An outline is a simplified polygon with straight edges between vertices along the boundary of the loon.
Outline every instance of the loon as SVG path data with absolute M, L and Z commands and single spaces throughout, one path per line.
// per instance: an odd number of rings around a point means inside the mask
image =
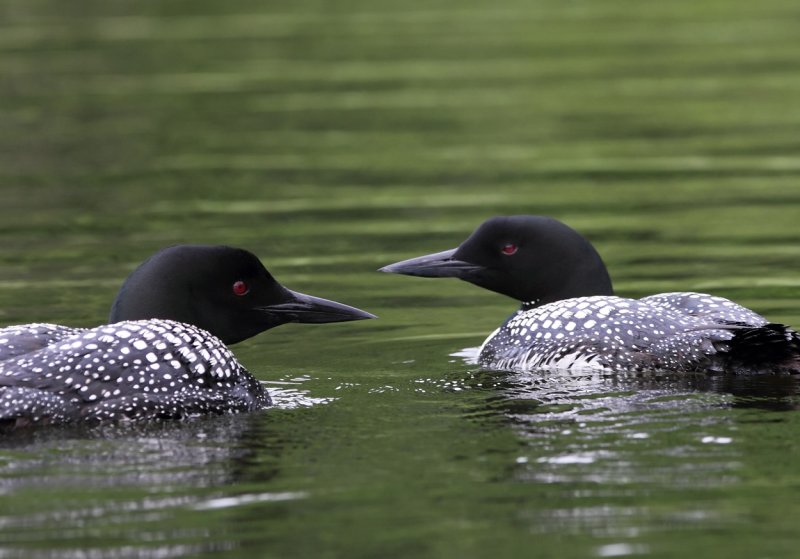
M 489 369 L 527 372 L 542 369 L 558 369 L 643 372 L 648 371 L 755 373 L 800 373 L 800 336 L 786 325 L 771 323 L 760 315 L 723 297 L 691 292 L 663 293 L 636 299 L 615 296 L 606 266 L 597 251 L 585 237 L 558 220 L 542 216 L 497 216 L 484 221 L 458 248 L 386 265 L 379 271 L 424 277 L 455 277 L 520 301 L 522 306 L 485 340 L 479 351 L 478 364 Z
M 177 419 L 195 415 L 232 413 L 262 409 L 272 403 L 261 383 L 240 364 L 225 344 L 234 344 L 269 329 L 289 322 L 322 323 L 367 319 L 375 316 L 353 307 L 289 290 L 277 282 L 253 253 L 229 246 L 177 245 L 157 252 L 132 272 L 124 282 L 112 306 L 108 324 L 90 328 L 76 328 L 51 324 L 27 324 L 0 328 L 0 427 L 9 428 L 83 421 L 108 421 L 154 419 Z

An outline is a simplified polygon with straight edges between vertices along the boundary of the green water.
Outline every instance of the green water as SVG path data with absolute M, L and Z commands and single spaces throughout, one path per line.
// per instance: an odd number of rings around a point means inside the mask
M 391 261 L 453 247 L 488 215 L 514 213 L 552 214 L 588 235 L 605 258 L 620 294 L 635 296 L 670 290 L 700 290 L 730 297 L 778 321 L 800 325 L 800 6 L 791 1 L 509 1 L 360 2 L 0 0 L 0 325 L 46 320 L 80 326 L 101 323 L 124 276 L 155 249 L 180 242 L 226 243 L 250 248 L 286 286 L 372 310 L 380 320 L 320 326 L 288 325 L 234 347 L 239 358 L 274 394 L 278 406 L 263 413 L 161 425 L 39 431 L 0 440 L 0 556 L 35 558 L 155 557 L 627 557 L 792 558 L 800 554 L 800 427 L 798 382 L 791 378 L 598 375 L 511 375 L 483 372 L 450 354 L 478 345 L 514 308 L 514 302 L 464 283 L 382 275 L 374 270 Z

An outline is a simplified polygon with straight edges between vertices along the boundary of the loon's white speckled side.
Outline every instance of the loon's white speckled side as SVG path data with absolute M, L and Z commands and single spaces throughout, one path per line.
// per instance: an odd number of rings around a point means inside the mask
M 126 279 L 112 307 L 109 324 L 91 328 L 74 328 L 50 324 L 30 324 L 0 328 L 0 428 L 79 421 L 106 421 L 183 418 L 194 415 L 232 413 L 261 409 L 271 404 L 265 388 L 239 363 L 227 346 L 287 322 L 325 323 L 373 318 L 371 314 L 343 304 L 288 290 L 274 279 L 255 256 L 245 250 L 222 246 L 183 245 L 164 249 L 143 263 Z
M 752 311 L 724 298 L 697 293 L 678 292 L 652 296 L 638 300 L 606 296 L 581 297 L 558 301 L 515 313 L 505 324 L 487 338 L 480 349 L 479 362 L 487 366 L 504 370 L 557 369 L 623 370 L 639 371 L 656 369 L 675 370 L 723 370 L 729 343 L 742 326 L 764 326 L 768 321 Z
M 14 384 L 0 391 L 0 405 L 6 414 L 28 414 L 33 424 L 46 417 L 51 422 L 63 422 L 78 419 L 110 420 L 152 418 L 175 418 L 212 413 L 232 413 L 259 409 L 270 405 L 269 396 L 259 382 L 238 362 L 233 354 L 218 338 L 195 326 L 167 320 L 122 321 L 90 329 L 72 329 L 57 325 L 37 324 L 0 328 L 0 358 L 11 355 L 0 362 L 0 384 Z M 47 340 L 47 345 L 33 351 L 12 355 L 30 342 Z
M 524 302 L 521 308 L 485 340 L 479 351 L 478 362 L 488 368 L 500 370 L 571 369 L 646 371 L 658 370 L 751 373 L 800 372 L 800 336 L 788 326 L 772 323 L 753 311 L 724 298 L 701 293 L 679 292 L 658 294 L 638 299 L 615 297 L 606 267 L 592 245 L 575 231 L 554 219 L 536 216 L 513 216 L 488 219 L 458 248 L 400 262 L 384 267 L 382 271 L 425 277 L 456 277 Z

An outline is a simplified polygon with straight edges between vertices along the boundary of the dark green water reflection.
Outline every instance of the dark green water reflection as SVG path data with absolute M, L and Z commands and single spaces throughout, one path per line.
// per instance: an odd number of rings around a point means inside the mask
M 553 214 L 589 236 L 605 258 L 619 293 L 635 297 L 659 291 L 700 290 L 730 297 L 778 321 L 800 326 L 800 103 L 800 7 L 791 1 L 558 2 L 249 2 L 2 0 L 0 18 L 0 324 L 47 321 L 86 326 L 102 322 L 123 276 L 155 249 L 178 242 L 224 243 L 249 247 L 289 287 L 365 308 L 381 316 L 377 321 L 319 326 L 288 325 L 234 347 L 239 358 L 276 393 L 277 407 L 262 414 L 161 425 L 42 431 L 0 440 L 0 557 L 225 557 L 796 557 L 798 545 L 800 433 L 798 382 L 791 378 L 595 375 L 505 375 L 480 371 L 452 354 L 477 345 L 515 308 L 513 302 L 463 283 L 385 276 L 374 271 L 386 263 L 456 245 L 475 225 L 494 213 Z

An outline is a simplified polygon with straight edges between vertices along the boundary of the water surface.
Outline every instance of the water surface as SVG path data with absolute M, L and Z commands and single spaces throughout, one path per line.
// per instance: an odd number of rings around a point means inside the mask
M 482 371 L 455 353 L 477 346 L 514 308 L 514 302 L 462 282 L 381 275 L 374 270 L 392 261 L 453 247 L 488 215 L 515 213 L 556 215 L 591 238 L 609 266 L 618 293 L 632 297 L 669 290 L 700 290 L 730 297 L 774 320 L 800 326 L 800 186 L 800 37 L 796 2 L 744 2 L 511 2 L 497 7 L 475 2 L 126 2 L 5 0 L 0 12 L 0 324 L 47 321 L 78 325 L 101 324 L 124 276 L 161 246 L 183 242 L 233 244 L 251 249 L 289 287 L 368 309 L 381 319 L 349 324 L 285 326 L 233 347 L 241 360 L 274 394 L 277 406 L 263 413 L 151 425 L 50 429 L 4 437 L 0 442 L 0 555 L 7 557 L 623 557 L 796 557 L 800 434 L 798 383 L 794 378 L 648 374 L 507 374 Z

